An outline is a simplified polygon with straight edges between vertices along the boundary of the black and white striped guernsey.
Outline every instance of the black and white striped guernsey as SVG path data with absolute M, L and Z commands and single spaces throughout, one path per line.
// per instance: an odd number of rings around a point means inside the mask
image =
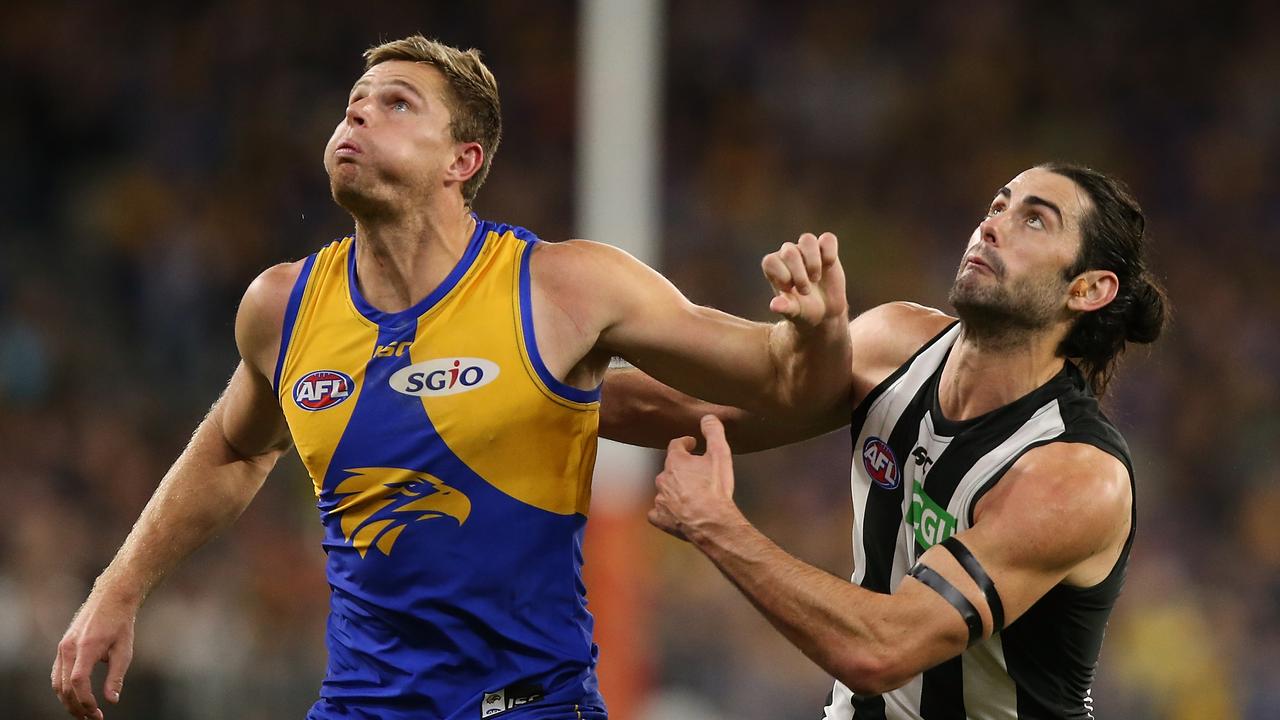
M 1053 441 L 1092 444 L 1122 461 L 1133 478 L 1132 466 L 1125 441 L 1105 417 L 1079 371 L 1069 361 L 1056 377 L 1018 401 L 964 422 L 947 421 L 939 408 L 938 385 L 944 363 L 961 330 L 956 322 L 925 345 L 865 398 L 853 414 L 854 459 L 851 480 L 855 522 L 853 583 L 881 593 L 894 592 L 918 557 L 929 547 L 971 526 L 975 504 L 1027 450 Z M 881 696 L 858 696 L 837 681 L 825 711 L 825 720 L 1092 718 L 1091 686 L 1107 620 L 1121 587 L 1133 537 L 1133 529 L 1109 577 L 1091 588 L 1055 587 L 1002 632 L 969 648 L 960 656 L 918 675 L 904 686 Z

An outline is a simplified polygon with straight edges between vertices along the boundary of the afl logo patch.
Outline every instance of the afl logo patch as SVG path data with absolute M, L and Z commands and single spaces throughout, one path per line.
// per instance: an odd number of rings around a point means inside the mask
M 312 412 L 328 409 L 345 401 L 350 397 L 354 389 L 354 381 L 348 374 L 332 370 L 319 370 L 308 373 L 296 382 L 293 389 L 293 397 L 295 402 L 301 409 Z
M 867 439 L 862 450 L 862 457 L 865 470 L 875 484 L 884 489 L 889 490 L 895 489 L 901 484 L 900 469 L 894 453 L 887 443 L 876 437 L 872 436 Z
M 481 358 L 444 358 L 419 362 L 399 370 L 390 377 L 389 384 L 395 390 L 403 394 L 415 396 L 445 396 L 469 391 L 486 385 L 498 377 L 501 368 L 495 363 Z

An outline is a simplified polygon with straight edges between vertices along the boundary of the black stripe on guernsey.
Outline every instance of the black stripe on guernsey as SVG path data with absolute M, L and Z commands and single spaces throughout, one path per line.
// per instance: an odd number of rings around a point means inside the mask
M 895 489 L 884 489 L 873 482 L 867 494 L 867 508 L 863 521 L 863 547 L 867 553 L 865 557 L 862 587 L 874 592 L 887 593 L 890 589 L 890 582 L 893 569 L 893 557 L 897 551 L 897 533 L 902 524 L 902 496 L 906 490 L 906 482 L 900 482 Z M 888 438 L 888 446 L 893 452 L 893 457 L 906 457 L 911 450 L 920 427 L 920 420 L 928 408 L 923 386 L 902 413 Z M 874 696 L 860 700 L 856 696 L 852 702 L 855 720 L 884 720 L 884 697 Z M 854 463 L 861 460 L 860 448 L 854 447 Z
M 863 546 L 866 551 L 864 575 L 860 586 L 876 592 L 885 593 L 890 592 L 891 572 L 897 545 L 896 541 L 903 519 L 903 501 L 906 485 L 904 474 L 899 467 L 900 482 L 892 491 L 873 483 L 868 491 L 863 528 Z M 925 387 L 922 387 L 908 405 L 893 428 L 887 441 L 894 458 L 907 459 L 917 438 L 920 422 L 927 409 Z M 855 448 L 854 462 L 860 462 L 860 448 Z
M 1056 585 L 1002 632 L 1000 640 L 1009 677 L 1015 682 L 1018 718 L 1058 718 L 1072 720 L 1090 720 L 1093 716 L 1089 695 L 1108 617 L 1122 586 L 1135 529 L 1132 523 L 1126 544 L 1107 578 L 1090 588 Z M 979 501 L 1025 453 L 1047 444 L 1065 442 L 1089 444 L 1119 459 L 1129 472 L 1131 492 L 1133 488 L 1133 469 L 1125 441 L 1100 411 L 1078 372 L 1073 369 L 1068 376 L 1075 385 L 1057 398 L 1064 428 L 1062 435 L 1026 446 L 978 489 L 967 510 L 970 526 Z M 1136 493 L 1130 520 L 1136 519 Z
M 923 674 L 921 682 L 920 715 L 925 720 L 965 720 L 963 665 L 962 656 L 956 656 L 928 670 Z M 970 646 L 976 642 L 971 635 Z M 978 640 L 982 639 L 979 633 Z
M 983 637 L 983 625 L 979 614 L 975 606 L 957 589 L 938 573 L 928 566 L 918 562 L 908 573 L 912 577 L 918 580 L 940 595 L 959 612 L 969 631 L 969 639 L 968 644 L 972 645 Z
M 895 489 L 887 490 L 873 483 L 867 496 L 863 534 L 863 547 L 868 550 L 861 587 L 883 593 L 888 593 L 896 544 L 895 539 L 902 521 L 905 474 L 900 466 L 898 475 L 901 480 Z M 916 440 L 920 422 L 928 407 L 928 381 L 919 388 L 891 431 L 887 442 L 898 463 L 905 461 Z M 855 464 L 861 456 L 861 448 L 857 446 L 865 421 L 874 402 L 884 391 L 905 374 L 922 354 L 950 330 L 954 323 L 920 348 L 912 357 L 872 391 L 856 409 L 851 424 L 854 445 L 853 452 Z
M 862 587 L 878 592 L 888 593 L 897 534 L 902 521 L 902 504 L 904 488 L 902 483 L 894 490 L 885 490 L 873 484 L 868 492 L 863 527 L 863 547 L 867 549 Z M 863 426 L 874 403 L 885 391 L 906 374 L 919 357 L 949 332 L 956 324 L 951 323 L 917 350 L 913 356 L 873 389 L 854 411 L 851 423 L 854 463 L 860 462 L 861 450 L 857 445 Z M 920 421 L 927 408 L 923 385 L 900 417 L 891 433 L 888 443 L 896 458 L 906 458 L 916 438 Z M 855 695 L 851 700 L 856 720 L 886 720 L 885 702 L 882 696 L 859 697 Z
M 1010 404 L 978 417 L 963 421 L 950 421 L 943 416 L 938 399 L 938 385 L 946 357 L 927 383 L 935 431 L 944 436 L 957 437 L 963 433 L 963 442 L 953 443 L 929 468 L 923 484 L 930 498 L 941 507 L 948 507 L 959 484 L 977 461 L 998 447 L 1020 429 L 1047 403 L 1067 388 L 1070 381 L 1065 369 L 1045 384 Z M 926 550 L 917 543 L 915 549 L 917 558 Z
M 931 499 L 944 508 L 949 506 L 960 483 L 975 463 L 1006 441 L 1026 424 L 1042 406 L 1066 389 L 1066 376 L 1059 374 L 1037 389 L 1010 404 L 978 417 L 959 422 L 947 420 L 942 412 L 938 398 L 938 386 L 946 357 L 926 385 L 935 431 L 944 436 L 959 437 L 935 461 L 928 471 L 923 484 Z M 960 657 L 954 657 L 922 673 L 920 696 L 920 716 L 926 720 L 964 719 L 964 686 L 963 663 Z M 916 558 L 922 555 L 925 550 L 916 540 L 915 545 Z
M 851 699 L 851 704 L 853 708 L 853 719 L 858 720 L 887 720 L 885 699 L 879 695 L 862 698 L 855 695 Z
M 897 544 L 896 539 L 903 520 L 903 501 L 906 482 L 899 482 L 898 486 L 890 491 L 872 483 L 868 492 L 862 532 L 865 555 L 862 587 L 875 592 L 888 593 L 890 589 L 891 575 Z M 887 442 L 895 458 L 906 458 L 917 436 L 920 422 L 927 409 L 926 396 L 923 385 L 902 414 L 891 432 Z M 863 699 L 853 698 L 856 720 L 881 720 L 886 717 L 884 699 L 878 695 Z M 860 448 L 855 448 L 854 463 L 860 462 Z
M 1002 602 L 993 582 L 989 575 L 970 551 L 957 537 L 950 536 L 940 544 L 950 552 L 983 592 L 989 607 L 993 622 L 992 632 L 997 634 L 1004 626 L 1004 614 Z

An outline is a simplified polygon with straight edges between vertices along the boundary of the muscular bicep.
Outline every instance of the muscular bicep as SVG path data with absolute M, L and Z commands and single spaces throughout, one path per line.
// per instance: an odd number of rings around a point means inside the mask
M 896 594 L 908 608 L 934 607 L 939 613 L 923 620 L 909 613 L 897 615 L 892 626 L 904 629 L 905 644 L 898 658 L 901 681 L 963 651 L 968 645 L 1012 624 L 1059 583 L 1087 587 L 1104 580 L 1116 564 L 1129 533 L 1131 494 L 1127 471 L 1118 460 L 1090 446 L 1064 443 L 1040 447 L 1025 454 L 983 500 L 972 527 L 925 551 Z
M 617 248 L 587 241 L 569 241 L 538 246 L 532 260 L 533 279 L 546 308 L 555 308 L 572 337 L 561 339 L 560 346 L 569 347 L 575 338 L 581 340 L 564 366 L 571 366 L 591 352 L 623 358 L 667 385 L 716 403 L 751 406 L 766 401 L 777 380 L 769 347 L 771 326 L 743 319 L 692 303 L 663 276 Z
M 212 415 L 229 449 L 241 457 L 278 456 L 290 443 L 289 432 L 272 382 L 282 340 L 283 320 L 289 295 L 299 275 L 301 263 L 287 263 L 272 267 L 262 273 L 247 289 L 237 313 L 235 332 L 236 343 L 242 358 Z
M 215 411 L 215 417 L 223 437 L 234 454 L 245 459 L 263 456 L 277 456 L 291 445 L 290 434 L 278 401 L 269 381 L 243 361 L 237 367 Z
M 756 407 L 769 394 L 776 381 L 774 364 L 769 354 L 769 326 L 736 317 L 712 308 L 697 306 L 689 301 L 666 280 L 646 269 L 637 272 L 621 313 L 601 334 L 600 343 L 605 350 L 624 358 L 665 384 L 675 386 L 711 402 Z
M 1084 588 L 1096 585 L 1110 574 L 1130 533 L 1132 492 L 1127 468 L 1116 458 L 1092 446 L 1075 443 L 1054 443 L 1026 452 L 977 506 L 973 527 L 959 536 L 988 571 L 1002 599 L 1006 625 L 1013 622 L 1058 583 Z

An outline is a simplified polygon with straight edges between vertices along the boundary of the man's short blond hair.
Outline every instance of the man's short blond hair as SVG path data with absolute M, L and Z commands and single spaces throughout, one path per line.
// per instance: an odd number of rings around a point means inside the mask
M 454 140 L 460 142 L 477 142 L 483 149 L 483 161 L 480 169 L 463 185 L 462 194 L 468 205 L 472 204 L 487 175 L 501 138 L 501 117 L 497 81 L 481 59 L 480 52 L 473 48 L 464 51 L 426 38 L 419 34 L 372 47 L 364 53 L 366 70 L 386 61 L 401 60 L 427 64 L 439 71 L 445 79 L 449 95 L 446 99 L 451 117 L 450 130 Z

